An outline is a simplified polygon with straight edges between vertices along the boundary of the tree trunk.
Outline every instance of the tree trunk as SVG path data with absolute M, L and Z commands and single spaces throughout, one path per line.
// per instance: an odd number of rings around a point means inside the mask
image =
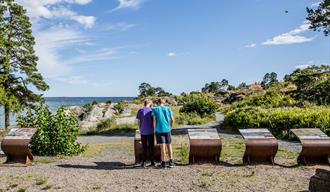
M 5 129 L 8 130 L 10 126 L 10 110 L 8 106 L 9 105 L 5 105 L 4 109 L 5 113 Z

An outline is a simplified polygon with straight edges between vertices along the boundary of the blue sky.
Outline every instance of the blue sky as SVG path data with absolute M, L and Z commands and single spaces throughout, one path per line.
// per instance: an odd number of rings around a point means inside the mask
M 319 0 L 106 0 L 16 0 L 26 8 L 33 24 L 33 29 L 37 44 L 35 48 L 39 57 L 39 69 L 50 86 L 50 90 L 46 92 L 44 96 L 136 96 L 138 92 L 138 85 L 144 81 L 176 94 L 198 90 L 206 83 L 212 81 L 220 81 L 224 78 L 228 79 L 231 84 L 237 85 L 241 82 L 252 83 L 261 80 L 263 75 L 268 72 L 278 72 L 279 78 L 299 67 L 304 67 L 310 65 L 330 64 L 330 38 L 325 36 L 321 33 L 308 30 L 308 24 L 305 19 L 306 15 L 306 7 L 315 7 Z

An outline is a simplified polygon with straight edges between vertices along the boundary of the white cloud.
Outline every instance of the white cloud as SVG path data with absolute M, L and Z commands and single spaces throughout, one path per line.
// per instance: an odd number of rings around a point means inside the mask
M 47 19 L 58 18 L 76 21 L 77 22 L 82 25 L 86 28 L 90 28 L 94 25 L 96 18 L 93 16 L 88 16 L 80 15 L 69 8 L 64 6 L 65 3 L 70 4 L 76 4 L 85 5 L 93 1 L 91 0 L 42 0 L 44 1 L 38 0 L 17 0 L 18 3 L 22 5 L 27 11 L 27 13 L 34 23 L 38 22 L 39 20 L 43 18 Z
M 115 8 L 109 11 L 111 12 L 116 11 L 120 9 L 136 9 L 140 8 L 141 4 L 145 1 L 143 0 L 118 0 L 119 5 Z
M 170 57 L 176 57 L 178 55 L 176 53 L 172 52 L 171 52 L 167 54 L 169 58 Z
M 329 65 L 329 63 L 317 61 L 311 60 L 305 63 L 299 64 L 295 66 L 295 69 L 304 69 L 311 66 L 318 66 L 325 65 Z
M 301 65 L 297 65 L 296 64 L 295 69 L 304 69 L 309 67 L 312 66 L 308 64 L 305 64 Z
M 112 59 L 115 58 L 116 50 L 117 49 L 105 48 L 103 49 L 95 51 L 97 52 L 82 55 L 69 59 L 64 62 L 67 65 L 71 65 L 84 63 L 94 61 L 92 62 L 101 61 Z
M 309 6 L 312 8 L 317 8 L 320 4 L 322 2 L 317 2 L 312 4 Z
M 126 31 L 136 26 L 135 24 L 132 24 L 121 22 L 117 23 L 108 24 L 104 26 L 104 30 L 109 31 Z
M 78 32 L 71 29 L 61 28 L 55 28 L 44 31 L 40 31 L 35 34 L 36 40 L 36 47 L 35 45 L 36 52 L 39 58 L 38 68 L 46 77 L 51 78 L 66 75 L 70 73 L 70 67 L 65 64 L 62 59 L 60 55 L 60 51 L 64 48 L 86 41 L 85 37 L 84 37 Z
M 95 22 L 96 18 L 92 16 L 86 16 L 76 15 L 78 16 L 73 16 L 72 19 L 83 25 L 86 28 L 92 28 Z
M 301 35 L 300 34 L 309 30 L 310 23 L 305 22 L 297 28 L 287 33 L 284 33 L 280 35 L 276 36 L 271 39 L 267 40 L 261 44 L 266 45 L 280 45 L 293 44 L 309 42 L 313 40 L 313 38 L 309 38 Z
M 88 80 L 81 76 L 77 75 L 71 75 L 73 76 L 59 77 L 54 79 L 54 80 L 62 82 L 73 85 L 87 85 L 97 87 L 104 87 L 109 86 L 112 84 L 108 82 L 101 82 L 101 83 Z
M 257 46 L 257 44 L 256 43 L 253 43 L 248 45 L 244 46 L 247 48 L 253 48 Z

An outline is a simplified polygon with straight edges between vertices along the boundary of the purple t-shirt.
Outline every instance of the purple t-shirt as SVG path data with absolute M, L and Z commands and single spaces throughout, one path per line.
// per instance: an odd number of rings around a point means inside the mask
M 136 118 L 140 120 L 140 131 L 141 135 L 150 135 L 154 134 L 153 120 L 152 117 L 152 109 L 147 107 L 143 107 L 145 108 L 141 108 L 138 112 Z

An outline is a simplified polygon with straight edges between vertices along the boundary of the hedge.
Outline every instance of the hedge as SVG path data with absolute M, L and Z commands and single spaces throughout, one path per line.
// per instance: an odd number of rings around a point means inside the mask
M 244 108 L 240 108 L 227 112 L 224 122 L 225 126 L 228 126 L 232 128 L 269 128 L 272 133 L 277 137 L 281 137 L 285 136 L 289 129 L 296 128 L 320 128 L 328 135 L 330 135 L 330 107 L 316 107 L 300 108 L 296 107 L 286 108 L 269 108 L 267 109 L 259 107 L 246 107 Z

